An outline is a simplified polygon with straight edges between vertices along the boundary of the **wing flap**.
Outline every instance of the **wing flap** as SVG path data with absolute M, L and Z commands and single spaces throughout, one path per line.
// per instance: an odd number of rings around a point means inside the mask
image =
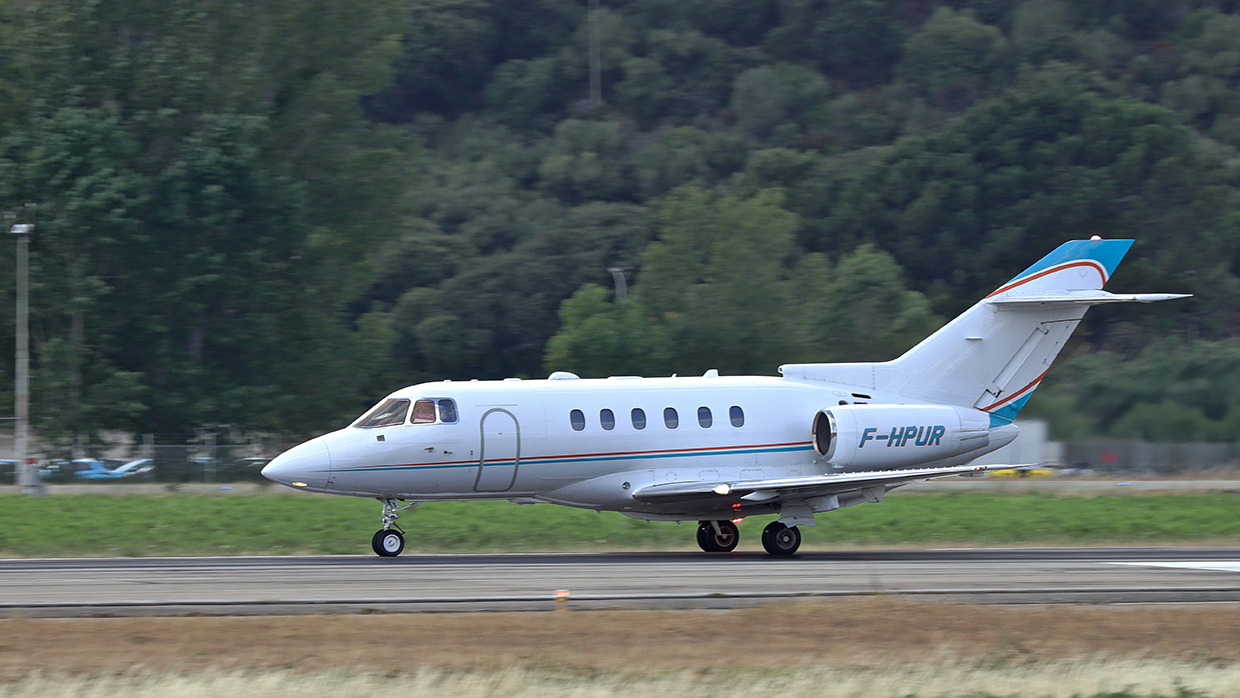
M 633 498 L 644 503 L 670 503 L 684 501 L 725 498 L 761 502 L 777 499 L 798 499 L 838 494 L 882 486 L 889 487 L 898 486 L 914 482 L 954 476 L 978 476 L 990 470 L 1013 467 L 1009 465 L 965 465 L 948 467 L 877 471 L 755 480 L 659 483 L 642 487 L 634 491 Z

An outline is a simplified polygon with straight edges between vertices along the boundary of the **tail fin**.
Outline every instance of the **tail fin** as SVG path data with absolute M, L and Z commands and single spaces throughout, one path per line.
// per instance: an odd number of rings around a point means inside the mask
M 990 413 L 992 427 L 1011 422 L 1021 410 L 1091 305 L 1115 302 L 1150 302 L 1184 296 L 1169 294 L 1111 294 L 1101 290 L 1133 243 L 1129 240 L 1081 240 L 1063 244 L 900 357 L 874 367 L 874 387 L 895 392 L 912 399 L 975 408 Z

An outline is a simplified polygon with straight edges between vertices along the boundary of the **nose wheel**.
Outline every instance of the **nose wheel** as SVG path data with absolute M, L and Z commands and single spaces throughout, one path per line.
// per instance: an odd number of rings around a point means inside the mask
M 377 531 L 372 538 L 372 548 L 376 554 L 385 557 L 394 557 L 398 555 L 403 551 L 404 545 L 404 539 L 402 533 L 395 529 Z
M 382 498 L 383 508 L 382 519 L 384 527 L 372 536 L 372 550 L 381 557 L 394 557 L 400 554 L 404 548 L 404 541 L 403 532 L 395 522 L 399 517 L 398 511 L 419 506 L 421 503 L 398 503 L 398 499 Z
M 697 541 L 700 548 L 706 552 L 731 552 L 736 548 L 739 541 L 739 532 L 735 524 L 728 520 L 720 521 L 701 521 L 697 530 Z
M 775 520 L 765 527 L 762 534 L 762 543 L 767 552 L 776 556 L 790 556 L 796 552 L 801 542 L 801 535 L 797 527 L 789 527 Z

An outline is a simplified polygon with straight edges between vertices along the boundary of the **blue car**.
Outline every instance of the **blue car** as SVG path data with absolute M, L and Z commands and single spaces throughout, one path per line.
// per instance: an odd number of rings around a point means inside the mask
M 86 469 L 77 469 L 74 474 L 75 479 L 88 480 L 115 479 L 146 474 L 154 470 L 155 466 L 151 458 L 143 458 L 130 461 L 114 469 L 108 468 L 103 462 L 91 459 L 78 459 L 73 461 L 75 466 L 85 465 Z

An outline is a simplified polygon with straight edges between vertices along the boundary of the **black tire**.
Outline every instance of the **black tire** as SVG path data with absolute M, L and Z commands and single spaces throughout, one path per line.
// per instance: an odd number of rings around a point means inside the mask
M 717 533 L 711 522 L 704 522 L 705 538 L 709 546 L 708 552 L 731 552 L 736 548 L 739 542 L 739 532 L 737 526 L 729 520 L 717 521 L 719 529 Z
M 372 548 L 377 555 L 384 557 L 394 557 L 398 555 L 403 551 L 404 545 L 403 535 L 397 529 L 389 529 L 376 532 L 372 538 Z
M 700 522 L 696 532 L 696 538 L 698 546 L 705 552 L 717 552 L 712 546 L 711 540 L 713 537 L 711 524 L 707 521 Z
M 779 556 L 789 556 L 794 554 L 798 549 L 801 542 L 801 535 L 797 527 L 789 527 L 775 520 L 765 527 L 762 534 L 762 544 L 766 551 L 772 555 Z

